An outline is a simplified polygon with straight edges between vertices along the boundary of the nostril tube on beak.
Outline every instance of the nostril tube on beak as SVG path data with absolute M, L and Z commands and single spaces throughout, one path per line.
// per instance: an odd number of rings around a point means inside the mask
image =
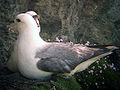
M 11 23 L 13 24 L 7 25 L 6 26 L 8 29 L 8 31 L 15 30 L 16 28 L 16 27 L 15 23 Z

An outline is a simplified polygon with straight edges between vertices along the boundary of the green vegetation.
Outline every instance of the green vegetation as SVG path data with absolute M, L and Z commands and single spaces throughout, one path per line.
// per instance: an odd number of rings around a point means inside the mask
M 110 65 L 107 61 L 108 59 L 106 58 L 104 59 L 99 60 L 101 61 L 97 61 L 93 64 L 86 70 L 80 73 L 78 73 L 75 75 L 79 84 L 81 85 L 84 90 L 97 90 L 95 89 L 100 90 L 119 90 L 119 86 L 120 82 L 119 84 L 120 76 L 120 74 L 117 70 L 116 72 L 116 68 L 115 68 L 113 63 L 111 64 Z
M 0 87 L 1 89 L 10 90 L 22 89 L 23 90 L 120 90 L 119 83 L 120 85 L 120 72 L 118 72 L 114 66 L 114 65 L 112 62 L 111 64 L 106 61 L 109 61 L 109 57 L 105 57 L 100 60 L 97 61 L 90 66 L 88 66 L 90 67 L 82 72 L 78 73 L 77 73 L 73 76 L 67 79 L 62 77 L 56 76 L 55 76 L 51 79 L 47 81 L 42 81 L 30 80 L 23 77 L 19 74 L 15 74 L 8 76 L 0 77 L 0 81 L 1 85 Z

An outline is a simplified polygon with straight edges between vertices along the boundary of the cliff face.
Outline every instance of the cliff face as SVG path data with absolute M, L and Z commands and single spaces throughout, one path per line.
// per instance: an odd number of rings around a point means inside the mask
M 66 0 L 68 1 L 62 0 L 39 0 L 35 2 L 28 5 L 31 5 L 32 4 L 32 7 L 29 7 L 30 10 L 34 10 L 38 12 L 39 13 L 41 17 L 40 22 L 42 30 L 41 36 L 48 39 L 53 39 L 57 36 L 66 37 L 67 39 L 67 41 L 72 41 L 76 43 L 83 43 L 87 41 L 89 41 L 93 43 L 102 44 L 119 44 L 120 41 L 119 30 L 118 31 L 115 25 L 118 18 L 115 19 L 117 20 L 112 19 L 116 16 L 112 13 L 117 9 L 116 6 L 119 1 L 117 0 L 99 0 L 101 1 L 96 0 L 92 0 L 88 1 L 84 0 Z M 112 17 L 111 16 L 112 14 Z
M 91 43 L 102 44 L 108 44 L 119 45 L 120 41 L 120 16 L 119 18 L 120 11 L 119 13 L 120 7 L 120 1 L 118 0 L 12 0 L 14 1 L 6 0 L 0 0 L 0 48 L 1 60 L 6 60 L 5 56 L 3 55 L 7 56 L 7 51 L 11 44 L 16 38 L 16 31 L 14 32 L 8 32 L 7 28 L 6 26 L 11 23 L 12 23 L 15 15 L 19 13 L 28 11 L 29 10 L 33 10 L 37 12 L 40 16 L 41 31 L 40 35 L 46 40 L 50 39 L 54 41 L 56 36 L 58 36 L 64 39 L 64 41 L 71 41 L 75 43 L 85 43 L 86 41 L 90 41 Z M 5 51 L 4 53 L 2 52 Z

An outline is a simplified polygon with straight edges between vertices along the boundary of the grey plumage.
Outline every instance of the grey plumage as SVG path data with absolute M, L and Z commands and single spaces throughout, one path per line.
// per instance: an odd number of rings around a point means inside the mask
M 40 59 L 37 64 L 37 67 L 41 70 L 49 72 L 60 73 L 69 73 L 77 67 L 75 66 L 77 66 L 81 63 L 87 61 L 87 60 L 98 56 L 108 52 L 111 52 L 111 50 L 107 48 L 106 47 L 108 46 L 104 46 L 101 48 L 96 47 L 98 46 L 94 46 L 88 47 L 83 45 L 77 44 L 72 44 L 74 45 L 69 44 L 59 43 L 52 43 L 47 46 L 46 47 L 45 49 L 38 51 L 37 52 L 35 57 Z

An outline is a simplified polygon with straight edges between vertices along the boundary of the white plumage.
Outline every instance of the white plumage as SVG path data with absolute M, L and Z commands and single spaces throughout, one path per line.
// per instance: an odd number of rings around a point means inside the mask
M 18 47 L 18 41 L 16 40 L 14 43 L 11 47 L 9 52 L 11 53 L 11 55 L 7 63 L 7 68 L 13 72 L 17 72 L 19 71 L 17 66 L 17 61 L 18 61 L 17 48 Z M 36 22 L 39 24 L 38 16 L 36 12 L 33 11 L 27 11 L 26 14 L 28 14 L 31 15 L 32 17 L 34 17 L 34 20 L 36 20 Z M 40 26 L 38 27 L 38 30 L 40 32 Z M 35 17 L 34 16 L 35 16 Z
M 53 74 L 56 74 L 61 73 L 59 74 L 70 76 L 77 72 L 83 71 L 85 69 L 91 64 L 100 58 L 110 54 L 113 52 L 111 51 L 117 48 L 114 46 L 106 46 L 99 48 L 97 46 L 91 47 L 86 46 L 78 44 L 69 44 L 49 42 L 49 43 L 44 41 L 39 35 L 38 25 L 32 16 L 26 13 L 23 13 L 16 16 L 16 23 L 17 29 L 19 32 L 19 34 L 16 47 L 17 45 L 16 55 L 18 55 L 17 58 L 18 59 L 16 63 L 17 66 L 20 73 L 26 77 L 32 79 L 41 79 L 43 80 L 49 77 Z M 14 54 L 13 57 L 16 57 Z

